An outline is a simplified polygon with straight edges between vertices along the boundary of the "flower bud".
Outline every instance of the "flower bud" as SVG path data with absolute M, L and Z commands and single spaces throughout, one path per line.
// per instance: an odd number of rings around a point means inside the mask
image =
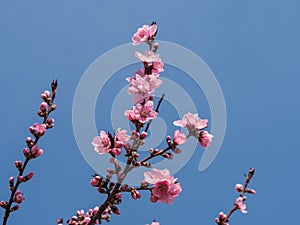
M 24 181 L 23 177 L 22 176 L 18 176 L 18 182 L 21 183 Z
M 1 201 L 0 202 L 0 207 L 4 208 L 5 210 L 7 206 L 7 202 Z
M 121 191 L 126 191 L 128 189 L 128 185 L 126 184 L 121 187 Z
M 120 173 L 119 171 L 118 176 L 120 179 L 124 179 L 125 178 L 125 174 L 121 172 Z
M 19 204 L 23 202 L 24 198 L 20 190 L 17 190 L 14 196 L 14 200 L 13 198 L 14 202 L 15 202 Z
M 96 187 L 100 185 L 100 181 L 101 183 L 103 179 L 99 176 L 97 175 L 92 178 L 94 179 L 91 179 L 90 184 L 94 187 Z
M 132 198 L 135 200 L 140 198 L 141 196 L 139 192 L 140 191 L 138 191 L 135 189 L 133 189 L 131 193 Z
M 153 204 L 154 203 L 158 201 L 158 198 L 153 195 L 150 196 L 150 200 Z
M 118 192 L 120 193 L 116 193 L 115 198 L 117 199 L 121 199 L 122 197 L 122 192 Z
M 31 137 L 27 137 L 26 139 L 26 143 L 29 148 L 31 148 L 32 147 L 34 142 Z
M 35 173 L 31 172 L 29 173 L 23 178 L 23 182 L 29 181 L 29 180 L 33 178 L 34 174 Z
M 46 90 L 45 89 L 44 93 L 43 93 L 40 95 L 43 100 L 45 101 L 49 101 L 50 99 L 50 95 L 51 97 L 50 91 Z
M 157 154 L 159 151 L 160 150 L 151 148 L 150 150 L 150 154 L 153 155 Z
M 42 102 L 40 105 L 39 111 L 40 110 L 42 112 L 46 112 L 48 104 L 46 102 Z
M 137 162 L 133 165 L 137 167 L 141 166 L 141 163 L 140 162 Z
M 120 215 L 120 210 L 115 206 L 112 207 L 112 212 L 117 215 Z
M 256 191 L 253 189 L 246 189 L 246 192 L 252 194 L 256 194 Z
M 244 189 L 242 184 L 236 184 L 235 186 L 235 190 L 238 192 L 242 192 Z
M 50 112 L 54 111 L 57 107 L 55 104 L 52 104 L 50 107 L 49 112 Z
M 173 154 L 171 153 L 166 152 L 162 154 L 163 157 L 171 160 L 173 159 Z
M 38 145 L 34 145 L 31 149 L 31 154 L 33 158 L 37 158 L 39 156 L 43 154 L 43 150 L 41 149 L 39 149 Z
M 150 162 L 142 162 L 141 165 L 145 167 L 150 168 L 151 166 Z
M 173 144 L 172 140 L 170 136 L 167 136 L 166 141 L 170 148 L 171 146 L 172 148 Z
M 199 135 L 198 139 L 200 144 L 203 148 L 207 148 L 210 144 L 212 141 L 212 139 L 214 136 L 210 134 L 206 131 L 201 131 L 199 134 Z
M 27 158 L 29 158 L 30 155 L 29 152 L 27 148 L 24 148 L 23 151 L 24 156 Z
M 13 206 L 10 210 L 10 212 L 18 211 L 17 210 L 21 207 L 18 205 Z
M 225 222 L 225 221 L 227 217 L 227 215 L 225 213 L 221 212 L 219 214 L 219 220 L 223 222 Z
M 121 154 L 122 152 L 123 151 L 119 148 L 113 148 L 112 150 L 113 154 L 117 156 Z
M 10 177 L 9 180 L 9 185 L 11 192 L 14 188 L 14 177 Z
M 18 161 L 15 161 L 14 163 L 17 169 L 20 170 L 22 167 L 22 163 L 19 159 Z
M 62 218 L 58 218 L 57 220 L 57 224 L 60 225 L 64 224 L 63 223 L 63 219 Z
M 147 136 L 147 132 L 143 131 L 140 135 L 140 139 L 145 139 Z
M 176 154 L 181 154 L 182 153 L 181 149 L 176 147 L 176 148 L 173 149 L 173 152 Z
M 40 137 L 43 136 L 43 135 L 46 131 L 46 125 L 44 124 L 40 124 L 37 123 L 33 124 L 33 125 L 29 127 L 29 130 L 32 134 L 33 135 L 36 137 Z
M 46 126 L 49 128 L 52 128 L 54 125 L 55 120 L 53 118 L 49 118 L 46 122 Z

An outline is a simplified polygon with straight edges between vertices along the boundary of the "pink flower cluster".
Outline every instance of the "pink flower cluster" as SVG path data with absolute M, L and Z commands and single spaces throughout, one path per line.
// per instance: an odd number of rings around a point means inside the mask
M 126 110 L 124 114 L 125 114 L 126 118 L 133 122 L 136 126 L 139 123 L 145 123 L 150 120 L 156 118 L 157 114 L 153 109 L 153 92 L 162 84 L 162 80 L 159 77 L 159 73 L 163 71 L 163 64 L 160 58 L 159 54 L 154 53 L 158 50 L 158 44 L 154 42 L 157 31 L 157 27 L 155 23 L 150 24 L 152 25 L 145 25 L 138 29 L 136 33 L 132 36 L 133 44 L 139 44 L 145 42 L 149 45 L 149 50 L 144 53 L 136 52 L 135 55 L 145 66 L 141 69 L 137 70 L 133 76 L 126 79 L 129 83 L 128 94 L 133 96 L 132 100 L 136 105 L 130 110 Z
M 143 182 L 154 185 L 153 186 L 153 188 L 151 192 L 151 196 L 150 198 L 151 202 L 162 202 L 168 204 L 174 203 L 173 202 L 175 198 L 175 197 L 180 196 L 179 195 L 182 190 L 180 183 L 176 182 L 177 179 L 170 175 L 170 173 L 168 169 L 160 170 L 156 169 L 152 169 L 151 172 L 145 172 L 144 175 L 145 178 Z
M 157 117 L 157 111 L 156 113 L 153 109 L 154 105 L 153 101 L 151 101 L 149 100 L 143 104 L 139 103 L 134 106 L 132 110 L 126 110 L 124 114 L 125 114 L 126 118 L 134 123 L 138 121 L 141 123 L 145 123 L 148 121 Z
M 182 120 L 178 120 L 173 122 L 173 123 L 175 126 L 179 126 L 187 129 L 189 133 L 189 136 L 193 136 L 198 139 L 199 142 L 202 147 L 207 148 L 210 144 L 212 141 L 213 135 L 210 134 L 206 131 L 201 131 L 199 134 L 198 131 L 205 129 L 207 126 L 208 120 L 206 119 L 201 119 L 199 118 L 197 113 L 195 114 L 193 114 L 189 112 L 189 113 L 184 114 Z
M 38 157 L 43 154 L 43 150 L 39 148 L 37 144 L 40 138 L 45 134 L 46 130 L 54 126 L 54 119 L 49 117 L 50 113 L 56 109 L 56 105 L 53 104 L 55 99 L 57 84 L 57 80 L 54 80 L 51 84 L 52 94 L 47 90 L 40 95 L 43 101 L 40 105 L 37 113 L 39 117 L 41 117 L 43 121 L 42 123 L 35 123 L 28 128 L 33 137 L 26 137 L 26 143 L 27 147 L 23 149 L 23 154 L 25 157 L 24 163 L 20 160 L 15 161 L 14 164 L 18 172 L 18 176 L 11 176 L 8 181 L 9 182 L 10 196 L 9 201 L 0 201 L 0 207 L 5 209 L 2 225 L 6 225 L 11 212 L 17 211 L 20 207 L 20 204 L 24 201 L 24 197 L 22 193 L 19 189 L 20 185 L 32 179 L 35 173 L 31 172 L 24 176 L 24 172 L 30 160 Z
M 229 223 L 227 223 L 227 215 L 225 213 L 221 212 L 220 211 L 219 216 L 218 218 L 215 218 L 216 223 L 220 225 L 229 225 Z
M 149 100 L 149 98 L 154 91 L 156 89 L 162 84 L 162 80 L 155 74 L 143 75 L 136 73 L 133 77 L 125 79 L 130 83 L 128 90 L 128 94 L 132 95 L 133 97 L 132 101 L 136 103 L 140 103 L 145 100 Z
M 94 150 L 101 155 L 101 154 L 108 153 L 115 155 L 120 155 L 122 151 L 121 148 L 122 148 L 128 145 L 129 143 L 130 136 L 128 135 L 126 130 L 121 130 L 121 128 L 118 128 L 115 133 L 115 134 L 114 138 L 110 133 L 103 132 L 105 131 L 100 131 L 100 135 L 93 138 L 92 145 L 94 146 Z
M 239 196 L 240 197 L 237 197 L 232 208 L 227 215 L 225 213 L 221 212 L 219 213 L 219 217 L 217 218 L 215 218 L 215 222 L 219 225 L 229 225 L 229 218 L 232 214 L 234 211 L 239 210 L 243 213 L 247 213 L 246 209 L 246 205 L 244 202 L 246 201 L 247 197 L 243 195 L 246 193 L 255 194 L 256 192 L 254 189 L 248 188 L 247 187 L 250 181 L 254 174 L 254 168 L 250 168 L 247 176 L 244 185 L 240 184 L 239 183 L 235 185 L 235 190 L 240 193 Z
M 100 207 L 96 207 L 93 209 L 89 209 L 85 214 L 84 210 L 77 210 L 76 215 L 77 216 L 73 216 L 72 219 L 67 221 L 67 224 L 72 225 L 87 225 L 91 219 L 91 217 L 95 215 L 98 212 L 99 208 Z M 59 225 L 63 225 L 63 219 L 61 218 L 57 220 L 57 224 Z M 99 223 L 98 219 L 95 224 L 99 224 Z M 104 216 L 105 218 L 105 215 Z
M 40 124 L 37 123 L 33 124 L 33 125 L 29 127 L 29 131 L 36 137 L 40 137 L 45 133 L 46 129 L 46 124 Z
M 197 113 L 195 114 L 193 114 L 189 112 L 189 113 L 184 114 L 182 120 L 178 120 L 173 122 L 174 125 L 182 127 L 187 128 L 190 133 L 194 133 L 196 131 L 201 130 L 207 127 L 208 120 L 206 119 L 201 119 L 199 118 Z
M 141 44 L 141 43 L 145 42 L 154 38 L 157 32 L 157 25 L 154 23 L 150 24 L 152 25 L 144 25 L 140 28 L 138 28 L 137 32 L 133 35 L 132 40 L 133 41 L 133 45 Z

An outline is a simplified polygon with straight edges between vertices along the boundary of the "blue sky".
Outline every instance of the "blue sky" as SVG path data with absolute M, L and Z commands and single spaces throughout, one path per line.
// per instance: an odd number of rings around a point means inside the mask
M 0 116 L 1 120 L 0 199 L 5 201 L 8 197 L 7 179 L 16 174 L 13 161 L 21 158 L 28 126 L 38 120 L 36 113 L 40 101 L 39 94 L 48 87 L 52 79 L 59 79 L 57 102 L 58 108 L 53 115 L 56 121 L 54 129 L 49 131 L 39 145 L 46 150 L 42 157 L 31 162 L 27 170 L 36 172 L 34 179 L 22 187 L 26 199 L 20 210 L 10 218 L 9 224 L 41 224 L 55 224 L 58 217 L 70 218 L 77 209 L 87 209 L 100 203 L 103 198 L 89 185 L 90 177 L 94 172 L 82 157 L 77 147 L 72 128 L 72 103 L 76 88 L 84 72 L 95 59 L 116 46 L 129 42 L 132 35 L 140 25 L 149 23 L 153 20 L 157 21 L 159 28 L 158 38 L 185 46 L 201 57 L 213 71 L 223 91 L 227 109 L 227 130 L 220 153 L 209 169 L 200 174 L 197 167 L 203 151 L 199 146 L 187 165 L 176 175 L 183 186 L 183 191 L 173 205 L 151 204 L 146 193 L 141 200 L 135 201 L 126 196 L 120 208 L 122 216 L 113 216 L 111 224 L 125 224 L 138 225 L 148 223 L 155 218 L 163 225 L 196 224 L 214 224 L 214 219 L 220 210 L 228 212 L 236 196 L 233 188 L 236 182 L 244 182 L 243 174 L 251 167 L 257 168 L 251 186 L 257 190 L 257 195 L 248 197 L 248 214 L 244 215 L 238 212 L 233 215 L 230 224 L 295 224 L 299 198 L 295 189 L 298 185 L 299 159 L 298 129 L 300 108 L 299 103 L 299 42 L 300 38 L 299 21 L 299 2 L 295 0 L 279 1 L 239 1 L 235 0 L 223 1 L 152 1 L 147 3 L 139 1 L 58 1 L 23 1 L 0 1 L 0 66 L 2 98 Z M 190 95 L 199 96 L 199 114 L 209 118 L 208 107 L 201 91 L 192 89 Z M 100 105 L 109 107 L 114 97 L 104 93 L 97 101 L 97 112 L 102 113 Z M 167 66 L 162 76 L 181 76 L 181 71 Z M 193 88 L 191 81 L 187 79 L 182 82 Z M 130 67 L 123 71 L 133 72 L 136 68 Z

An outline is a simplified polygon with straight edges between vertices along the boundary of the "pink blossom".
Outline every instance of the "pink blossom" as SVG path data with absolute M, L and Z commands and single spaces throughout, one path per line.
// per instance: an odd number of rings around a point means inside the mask
M 238 192 L 242 192 L 244 189 L 243 185 L 241 184 L 236 184 L 235 186 L 235 190 Z
M 152 65 L 152 73 L 156 74 L 164 71 L 163 66 L 164 68 L 164 64 L 161 60 L 161 59 L 158 60 L 153 62 Z
M 187 139 L 185 135 L 185 134 L 182 133 L 178 130 L 177 129 L 174 133 L 174 140 L 175 144 L 179 145 L 182 144 L 186 143 Z
M 188 129 L 191 134 L 194 135 L 195 132 L 199 130 L 203 129 L 207 127 L 207 124 L 208 120 L 206 119 L 201 119 L 199 118 L 197 113 L 195 114 L 193 114 L 189 112 L 183 116 L 182 120 L 178 120 L 173 122 L 174 125 L 177 126 L 183 127 Z
M 143 53 L 137 51 L 136 50 L 135 55 L 141 62 L 153 63 L 151 62 L 160 62 L 161 60 L 159 54 L 156 54 L 152 51 L 147 51 Z
M 143 77 L 138 74 L 135 74 L 134 78 L 128 79 L 126 80 L 130 82 L 128 90 L 128 94 L 133 95 L 133 100 L 135 103 L 139 103 L 143 101 L 145 98 L 146 100 L 148 99 L 150 94 L 154 92 L 155 89 L 159 87 L 162 83 L 162 80 L 157 77 L 158 76 L 152 75 L 148 75 Z
M 160 201 L 158 202 L 163 202 L 170 205 L 179 194 L 182 190 L 180 184 L 176 182 L 177 179 L 170 175 L 170 173 L 168 169 L 161 170 L 153 169 L 152 168 L 151 172 L 145 172 L 144 174 L 145 178 L 143 182 L 146 182 L 153 185 L 154 186 L 152 190 L 152 197 L 149 199 L 153 202 Z
M 125 111 L 125 115 L 129 120 L 133 121 L 137 121 L 137 120 L 142 123 L 146 123 L 148 120 L 156 118 L 157 114 L 153 109 L 154 106 L 153 101 L 148 101 L 144 104 L 142 104 L 138 103 L 135 107 L 134 105 L 132 110 L 127 110 Z
M 210 134 L 206 131 L 201 131 L 199 135 L 199 142 L 202 147 L 207 148 L 210 144 L 212 141 L 212 139 L 214 136 Z
M 171 177 L 170 172 L 168 169 L 160 170 L 154 168 L 149 172 L 145 172 L 144 174 L 145 180 L 144 178 L 143 182 L 146 182 L 150 184 L 154 184 L 161 180 L 162 179 Z
M 121 128 L 118 128 L 116 131 L 114 139 L 114 145 L 111 151 L 115 155 L 120 155 L 122 152 L 121 148 L 125 146 L 129 143 L 130 136 L 128 135 L 126 130 L 121 130 Z
M 130 136 L 128 135 L 126 130 L 121 130 L 121 128 L 118 128 L 115 133 L 115 148 L 116 146 L 116 142 L 118 146 L 123 146 L 127 144 L 130 139 Z
M 131 121 L 138 121 L 140 116 L 139 114 L 136 114 L 134 110 L 126 110 L 124 114 L 127 119 Z
M 246 209 L 245 211 L 246 207 L 246 204 L 243 203 L 245 199 L 245 197 L 238 197 L 236 200 L 235 204 L 236 204 L 242 213 L 247 213 Z
M 153 187 L 152 193 L 158 200 L 159 202 L 163 202 L 167 204 L 171 204 L 174 200 L 176 196 L 177 197 L 182 190 L 180 183 L 175 183 L 173 178 L 168 178 L 170 179 L 164 179 L 154 184 L 154 189 Z
M 133 45 L 141 44 L 141 43 L 153 38 L 155 35 L 157 31 L 157 25 L 155 24 L 151 24 L 153 25 L 144 25 L 140 28 L 138 28 L 137 32 L 133 35 L 132 39 L 133 43 Z
M 111 142 L 109 136 L 104 131 L 100 131 L 100 136 L 97 136 L 93 138 L 92 145 L 94 146 L 94 150 L 100 154 L 108 153 L 110 150 Z
M 135 71 L 134 75 L 132 77 L 128 77 L 127 76 L 126 81 L 128 81 L 130 84 L 131 80 L 136 79 L 137 74 L 138 75 L 143 78 L 146 76 L 145 72 L 145 68 L 144 67 L 140 69 L 136 71 Z
M 39 148 L 39 147 L 37 144 L 35 145 L 31 148 L 31 154 L 33 158 L 35 158 L 43 154 L 43 150 Z
M 14 202 L 18 203 L 19 204 L 23 202 L 24 198 L 20 190 L 17 190 L 15 193 L 14 198 Z

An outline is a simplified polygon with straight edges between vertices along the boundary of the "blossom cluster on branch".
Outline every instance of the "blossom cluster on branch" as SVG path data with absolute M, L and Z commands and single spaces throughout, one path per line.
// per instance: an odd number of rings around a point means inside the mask
M 18 172 L 18 175 L 14 177 L 10 177 L 8 182 L 10 191 L 11 192 L 10 197 L 8 201 L 0 201 L 0 206 L 5 210 L 2 225 L 6 225 L 11 212 L 17 211 L 20 207 L 20 204 L 24 201 L 24 197 L 22 192 L 19 188 L 20 184 L 27 182 L 33 178 L 34 174 L 32 171 L 24 175 L 26 167 L 30 161 L 42 155 L 44 151 L 38 147 L 38 143 L 39 139 L 43 136 L 48 129 L 53 128 L 54 124 L 54 119 L 49 117 L 50 113 L 56 109 L 56 105 L 54 104 L 54 100 L 56 96 L 57 80 L 56 80 L 51 83 L 51 91 L 45 90 L 40 96 L 44 102 L 41 103 L 37 112 L 38 116 L 42 118 L 42 123 L 35 123 L 29 127 L 29 131 L 33 137 L 27 137 L 25 142 L 26 142 L 27 147 L 23 149 L 23 154 L 25 158 L 23 162 L 20 160 L 15 161 L 14 164 Z
M 229 225 L 229 218 L 232 214 L 234 212 L 237 210 L 239 210 L 243 213 L 247 213 L 246 209 L 246 205 L 245 202 L 247 198 L 246 199 L 245 193 L 254 194 L 257 192 L 254 189 L 250 188 L 248 188 L 249 183 L 252 178 L 254 174 L 255 169 L 254 168 L 250 168 L 247 177 L 246 175 L 246 180 L 244 184 L 243 185 L 238 183 L 238 184 L 235 185 L 235 190 L 240 193 L 238 197 L 236 199 L 234 204 L 230 211 L 226 215 L 224 212 L 220 212 L 218 218 L 215 218 L 215 222 L 219 225 Z
M 96 189 L 98 193 L 106 197 L 102 204 L 86 211 L 82 210 L 76 211 L 76 215 L 66 222 L 70 225 L 91 225 L 100 224 L 104 221 L 110 222 L 112 213 L 119 216 L 121 212 L 119 206 L 123 200 L 123 195 L 129 193 L 134 200 L 140 199 L 144 190 L 150 194 L 150 202 L 172 204 L 182 191 L 181 185 L 167 168 L 161 170 L 152 167 L 151 162 L 152 158 L 161 157 L 170 160 L 183 151 L 178 147 L 187 142 L 189 138 L 196 138 L 200 146 L 206 149 L 213 140 L 213 135 L 206 130 L 209 120 L 200 118 L 197 113 L 186 112 L 181 119 L 174 121 L 173 125 L 187 129 L 187 134 L 175 129 L 175 133 L 165 138 L 165 148 L 161 149 L 153 148 L 148 149 L 148 155 L 142 159 L 139 153 L 146 141 L 149 128 L 153 120 L 157 118 L 160 106 L 164 99 L 164 93 L 156 103 L 154 93 L 163 83 L 159 76 L 164 70 L 164 64 L 158 53 L 159 44 L 155 40 L 157 33 L 157 24 L 153 21 L 151 24 L 142 26 L 132 37 L 133 45 L 145 43 L 150 48 L 145 53 L 136 52 L 135 56 L 142 62 L 143 67 L 139 69 L 130 77 L 126 78 L 129 84 L 127 92 L 132 96 L 133 107 L 124 111 L 124 116 L 133 125 L 134 129 L 130 131 L 119 128 L 112 132 L 100 131 L 98 136 L 92 138 L 92 146 L 99 155 L 110 154 L 109 162 L 111 167 L 106 169 L 106 175 L 93 174 L 90 185 Z M 25 139 L 27 147 L 23 149 L 24 161 L 18 160 L 13 162 L 18 172 L 17 176 L 8 178 L 10 197 L 8 201 L 0 201 L 0 206 L 5 210 L 2 225 L 6 225 L 10 214 L 19 209 L 20 205 L 24 200 L 24 196 L 19 186 L 33 178 L 34 172 L 25 173 L 28 163 L 32 160 L 42 155 L 44 151 L 38 145 L 38 141 L 48 130 L 54 126 L 54 119 L 48 116 L 56 109 L 54 102 L 56 95 L 57 81 L 53 81 L 51 85 L 51 92 L 47 90 L 41 94 L 42 102 L 37 113 L 42 119 L 42 123 L 35 123 L 28 128 L 32 136 Z M 229 218 L 237 209 L 246 214 L 246 193 L 255 195 L 256 191 L 248 186 L 254 174 L 254 169 L 250 168 L 244 184 L 236 184 L 235 189 L 239 194 L 230 211 L 226 214 L 221 211 L 215 221 L 219 225 L 229 225 Z M 134 186 L 124 183 L 125 178 L 132 171 L 141 167 L 149 168 L 138 186 Z M 126 164 L 123 169 L 117 159 L 122 155 L 126 158 Z M 57 225 L 63 225 L 63 218 L 57 220 Z M 161 225 L 155 219 L 150 225 Z M 112 177 L 116 177 L 116 182 L 112 181 Z
M 92 225 L 101 223 L 102 220 L 110 221 L 110 214 L 120 215 L 119 205 L 122 201 L 122 195 L 129 192 L 134 200 L 141 198 L 141 192 L 146 191 L 150 192 L 150 201 L 171 204 L 182 190 L 180 183 L 170 173 L 168 169 L 160 170 L 151 167 L 151 159 L 159 156 L 168 159 L 172 160 L 175 154 L 180 154 L 181 150 L 178 146 L 187 142 L 188 138 L 193 137 L 199 140 L 200 145 L 207 148 L 211 142 L 213 137 L 208 131 L 204 130 L 207 126 L 208 120 L 199 118 L 197 113 L 186 113 L 181 120 L 174 121 L 175 126 L 186 128 L 188 132 L 186 135 L 177 129 L 172 136 L 166 136 L 166 147 L 162 149 L 150 148 L 148 157 L 142 158 L 139 153 L 140 148 L 144 145 L 152 120 L 156 119 L 158 114 L 160 105 L 164 98 L 164 94 L 155 105 L 154 91 L 161 86 L 163 82 L 160 78 L 160 73 L 164 71 L 164 65 L 157 51 L 160 45 L 155 40 L 157 33 L 157 26 L 154 21 L 152 24 L 143 26 L 132 36 L 133 46 L 144 43 L 148 45 L 148 49 L 145 53 L 137 52 L 134 54 L 141 62 L 143 67 L 137 70 L 132 76 L 127 78 L 129 85 L 127 92 L 132 96 L 133 108 L 125 110 L 124 115 L 135 128 L 130 132 L 119 128 L 113 133 L 107 132 L 100 130 L 99 135 L 93 138 L 92 143 L 95 151 L 100 154 L 109 154 L 111 157 L 110 162 L 113 168 L 107 168 L 107 172 L 105 176 L 95 174 L 90 183 L 101 194 L 106 195 L 106 200 L 98 207 L 89 210 L 85 213 L 82 211 L 77 211 L 76 215 L 66 222 L 69 224 L 76 225 Z M 131 186 L 127 184 L 123 184 L 123 181 L 130 171 L 142 167 L 152 168 L 152 170 L 144 173 L 145 178 L 141 181 L 140 186 Z M 116 158 L 121 155 L 126 156 L 126 165 L 123 169 Z M 117 183 L 111 180 L 113 176 L 117 176 Z M 57 221 L 61 224 L 62 220 Z M 158 224 L 157 221 L 152 224 Z

